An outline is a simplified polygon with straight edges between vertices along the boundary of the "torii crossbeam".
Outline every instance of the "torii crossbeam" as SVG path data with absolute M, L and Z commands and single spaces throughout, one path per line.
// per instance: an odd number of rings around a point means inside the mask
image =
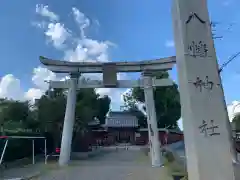
M 42 56 L 40 56 L 40 61 L 43 65 L 47 66 L 50 71 L 57 73 L 102 73 L 105 65 L 112 64 L 116 67 L 116 71 L 119 72 L 135 72 L 152 71 L 171 70 L 173 66 L 176 62 L 176 58 L 175 56 L 164 58 L 153 60 L 139 61 L 129 62 L 125 61 L 121 62 L 104 62 L 106 63 L 98 62 L 76 62 L 62 61 L 50 59 Z
M 78 81 L 77 85 L 77 89 L 90 88 L 106 88 L 104 82 L 101 80 L 90 80 L 86 81 Z M 144 83 L 142 79 L 138 79 L 140 80 L 118 80 L 117 82 L 117 86 L 114 88 L 127 88 L 140 87 L 144 88 Z M 66 89 L 70 88 L 70 86 L 71 80 L 67 80 L 65 81 L 51 81 L 49 82 L 50 88 L 58 89 L 58 88 L 62 89 Z M 162 86 L 169 86 L 173 85 L 173 81 L 169 79 L 157 79 L 153 78 L 152 81 L 152 85 L 153 87 Z

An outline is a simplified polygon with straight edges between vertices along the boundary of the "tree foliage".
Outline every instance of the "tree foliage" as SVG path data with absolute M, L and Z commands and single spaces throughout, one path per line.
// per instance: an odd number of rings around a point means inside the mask
M 158 125 L 159 128 L 164 128 L 166 127 L 173 128 L 177 127 L 177 121 L 180 119 L 181 115 L 180 97 L 178 89 L 178 87 L 175 83 L 173 86 L 163 87 L 156 87 L 154 90 L 154 99 L 157 117 Z M 129 111 L 137 111 L 137 109 L 139 113 L 139 107 L 138 109 L 137 104 L 145 103 L 144 92 L 142 88 L 133 88 L 133 89 L 124 95 L 124 101 L 126 106 Z M 168 78 L 169 76 L 167 72 L 157 72 L 159 73 L 155 74 L 158 79 L 164 78 Z M 143 108 L 143 111 L 145 111 L 145 108 Z
M 38 123 L 40 124 L 37 126 L 42 128 L 40 129 L 49 132 L 51 132 L 55 140 L 56 144 L 60 144 L 60 139 L 63 126 L 63 122 L 65 113 L 66 103 L 66 93 L 61 90 L 57 89 L 47 93 L 47 95 L 43 96 L 38 101 L 36 105 L 36 109 L 38 116 Z M 77 92 L 76 101 L 75 118 L 74 133 L 73 138 L 75 139 L 76 135 L 80 135 L 87 130 L 87 124 L 91 121 L 96 117 L 104 118 L 109 109 L 110 104 L 110 100 L 108 101 L 104 101 L 108 96 L 102 98 L 96 93 L 94 89 L 82 89 Z M 106 109 L 105 114 L 102 113 L 101 110 L 104 106 Z
M 110 107 L 111 99 L 110 100 L 109 96 L 106 95 L 98 99 L 98 101 L 97 116 L 95 116 L 99 119 L 100 123 L 100 124 L 104 124 L 105 122 L 106 116 L 108 112 Z
M 31 112 L 29 104 L 26 100 L 26 102 L 14 101 L 5 99 L 1 99 L 0 102 L 0 123 L 1 131 L 2 131 L 7 128 L 8 129 L 12 129 L 18 127 L 16 126 L 23 128 L 28 128 L 29 122 L 31 122 L 32 115 Z
M 23 102 L 4 99 L 0 99 L 0 133 L 3 132 L 7 132 L 4 130 L 8 129 L 15 130 L 10 132 L 19 133 L 26 132 L 26 130 L 33 132 L 39 132 L 43 135 L 48 134 L 52 139 L 53 144 L 54 142 L 54 147 L 59 146 L 60 142 L 64 119 L 66 106 L 67 92 L 60 89 L 55 89 L 46 92 L 40 99 L 35 101 L 35 103 L 30 105 L 30 102 Z M 88 123 L 94 120 L 94 116 L 95 117 L 99 118 L 100 122 L 104 124 L 106 115 L 109 110 L 111 99 L 107 96 L 100 97 L 94 89 L 82 89 L 77 92 L 76 102 L 75 121 L 75 126 L 74 130 L 73 143 L 76 136 L 79 136 L 87 130 Z M 77 142 L 78 144 L 81 142 Z
M 60 143 L 61 132 L 63 124 L 64 114 L 65 116 L 66 101 L 66 97 L 62 91 L 56 90 L 52 90 L 54 91 L 48 92 L 39 99 L 35 104 L 35 109 L 34 109 L 36 116 L 36 127 L 39 128 L 41 132 L 50 132 L 54 140 L 55 144 L 56 145 Z

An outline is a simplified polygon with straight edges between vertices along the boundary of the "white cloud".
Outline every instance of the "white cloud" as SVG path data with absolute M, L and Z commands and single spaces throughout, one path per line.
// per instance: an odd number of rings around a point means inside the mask
M 165 42 L 165 46 L 169 48 L 175 47 L 174 46 L 175 44 L 173 40 L 168 40 Z
M 51 11 L 50 11 L 48 6 L 47 5 L 37 4 L 36 7 L 36 13 L 41 15 L 42 16 L 46 17 L 50 19 L 50 21 L 58 21 L 59 19 L 58 15 L 57 15 Z
M 104 53 L 100 54 L 96 59 L 97 61 L 102 62 L 106 62 L 110 59 L 108 59 L 108 54 Z
M 32 23 L 34 26 L 44 30 L 45 31 L 44 33 L 46 36 L 48 41 L 52 42 L 54 47 L 58 49 L 58 48 L 62 48 L 62 47 L 66 41 L 70 36 L 70 32 L 64 27 L 64 24 L 58 22 L 59 20 L 59 16 L 53 12 L 49 10 L 48 6 L 40 4 L 37 4 L 36 7 L 36 13 L 41 16 L 44 17 L 48 17 L 50 21 L 41 20 L 41 21 L 34 22 Z
M 42 95 L 43 95 L 45 91 L 44 91 L 40 89 L 34 88 L 30 88 L 25 94 L 25 96 L 24 94 L 25 99 L 30 100 L 32 102 L 36 99 L 40 99 Z
M 65 51 L 65 55 L 64 59 L 70 61 L 76 62 L 87 61 L 96 61 L 105 62 L 109 61 L 108 50 L 111 45 L 113 44 L 107 41 L 103 42 L 86 38 L 86 39 L 79 40 L 75 48 L 71 49 Z
M 70 34 L 66 28 L 65 29 L 64 24 L 58 23 L 49 23 L 48 25 L 47 32 L 46 30 L 45 34 L 53 44 L 55 48 L 59 48 L 63 47 L 63 46 L 67 39 L 70 35 Z
M 50 71 L 46 68 L 40 67 L 40 66 L 36 68 L 34 68 L 33 73 L 32 81 L 36 87 L 37 85 L 37 87 L 42 90 L 46 90 L 48 89 L 48 85 L 47 81 L 54 80 L 56 80 L 57 79 L 56 74 Z
M 0 98 L 7 98 L 15 100 L 23 100 L 23 97 L 24 93 L 22 89 L 21 88 L 20 80 L 15 77 L 11 74 L 6 74 L 8 75 L 3 76 L 0 82 Z
M 68 29 L 67 29 L 63 23 L 59 22 L 59 16 L 49 10 L 48 6 L 38 5 L 38 9 L 36 11 L 39 15 L 50 18 L 49 14 L 53 15 L 54 14 L 57 18 L 51 18 L 49 22 L 43 28 L 42 24 L 37 22 L 35 27 L 39 27 L 44 30 L 47 40 L 50 40 L 55 48 L 63 51 L 64 55 L 63 59 L 69 61 L 75 62 L 88 61 L 96 61 L 105 62 L 109 61 L 109 48 L 116 45 L 109 41 L 100 41 L 88 38 L 85 33 L 86 29 L 91 25 L 90 19 L 85 16 L 85 14 L 80 11 L 75 7 L 72 8 L 72 12 L 74 20 L 79 28 L 80 36 L 76 36 L 77 33 L 73 33 Z M 43 80 L 51 80 L 56 79 L 56 75 L 51 73 L 45 69 L 39 67 L 34 69 L 34 75 L 32 79 L 34 83 L 39 89 L 45 89 L 49 86 Z M 112 102 L 118 101 L 120 104 L 122 90 L 118 90 L 106 88 L 101 89 L 96 89 L 97 93 L 104 95 L 108 95 L 112 98 Z M 85 77 L 92 79 L 100 79 L 102 76 L 98 74 L 86 74 Z M 124 77 L 124 74 L 118 74 L 118 78 Z M 60 79 L 65 81 L 65 78 Z M 51 22 L 55 19 L 55 22 Z
M 81 12 L 76 8 L 74 7 L 73 6 L 72 10 L 74 17 L 74 18 L 80 29 L 81 33 L 81 38 L 85 38 L 85 29 L 90 26 L 90 20 Z
M 37 98 L 40 98 L 44 92 L 44 91 L 34 88 L 30 88 L 26 93 L 21 86 L 20 80 L 15 77 L 15 76 L 11 74 L 6 74 L 8 75 L 3 76 L 0 82 L 0 98 L 5 98 L 15 100 L 23 101 L 28 100 L 32 101 Z
M 44 79 L 48 80 L 56 78 L 55 77 L 55 75 L 44 68 L 42 68 L 38 67 L 40 68 L 35 68 L 34 71 L 33 82 L 40 88 L 30 88 L 26 93 L 21 86 L 20 80 L 13 75 L 12 74 L 8 74 L 2 77 L 1 81 L 0 82 L 0 98 L 5 98 L 10 99 L 23 101 L 28 100 L 32 102 L 36 99 L 39 99 L 45 92 L 48 86 L 48 84 L 44 82 Z
M 55 48 L 59 49 L 64 51 L 64 59 L 67 60 L 76 62 L 77 61 L 102 61 L 104 62 L 109 60 L 108 50 L 110 46 L 116 46 L 109 41 L 101 41 L 90 39 L 85 36 L 85 31 L 90 25 L 90 20 L 81 12 L 77 8 L 73 7 L 72 12 L 75 20 L 80 29 L 81 37 L 75 37 L 73 33 L 65 27 L 64 23 L 56 22 L 49 22 L 46 27 L 46 22 L 42 23 L 43 22 L 34 22 L 35 26 L 44 29 L 47 40 L 50 40 Z M 47 6 L 42 5 L 38 5 L 36 12 L 42 16 L 45 16 L 46 13 L 38 13 L 43 12 L 38 9 L 47 9 L 50 13 Z M 54 14 L 56 13 L 50 12 Z M 55 19 L 58 20 L 59 18 Z
M 32 102 L 36 99 L 39 99 L 45 92 L 48 88 L 48 84 L 43 81 L 48 80 L 54 80 L 56 79 L 56 75 L 45 68 L 39 67 L 35 68 L 33 74 L 34 74 L 32 80 L 34 84 L 37 88 L 31 88 L 27 91 L 25 92 L 21 86 L 20 80 L 13 75 L 12 74 L 8 74 L 2 77 L 0 81 L 0 98 L 5 98 L 10 99 L 23 101 L 28 100 Z
M 76 48 L 73 50 L 69 50 L 65 51 L 65 55 L 64 59 L 72 62 L 86 61 L 88 57 L 87 53 L 87 49 L 86 48 L 82 48 L 84 47 L 80 44 L 78 44 Z
M 13 75 L 12 74 L 8 74 L 2 77 L 0 81 L 0 98 L 5 98 L 10 99 L 23 101 L 28 100 L 32 102 L 36 99 L 39 99 L 45 92 L 48 88 L 48 83 L 44 81 L 55 80 L 56 80 L 56 75 L 50 71 L 45 68 L 39 67 L 38 68 L 34 68 L 33 73 L 32 81 L 36 88 L 32 88 L 28 89 L 29 90 L 25 92 L 23 88 L 21 86 L 20 80 Z
M 97 40 L 87 39 L 83 39 L 82 43 L 84 47 L 86 47 L 88 51 L 87 51 L 89 55 L 99 55 L 103 53 L 106 53 L 109 46 L 108 42 L 98 42 Z
M 81 12 L 77 8 L 73 7 L 72 10 L 73 16 L 75 21 L 79 27 L 80 31 L 80 37 L 75 37 L 73 33 L 68 29 L 66 28 L 64 24 L 58 21 L 59 18 L 55 18 L 56 22 L 51 22 L 51 21 L 47 23 L 46 21 L 34 22 L 34 26 L 44 30 L 44 34 L 46 35 L 47 40 L 51 42 L 56 49 L 63 50 L 64 54 L 64 58 L 65 60 L 77 62 L 82 61 L 98 61 L 105 62 L 109 60 L 108 50 L 110 46 L 115 46 L 114 44 L 108 41 L 100 41 L 91 39 L 86 37 L 85 33 L 86 29 L 90 26 L 90 20 Z M 36 12 L 40 15 L 45 17 L 47 13 L 39 13 L 47 10 L 48 13 L 53 13 L 58 17 L 54 12 L 49 11 L 47 6 L 41 5 L 37 5 Z

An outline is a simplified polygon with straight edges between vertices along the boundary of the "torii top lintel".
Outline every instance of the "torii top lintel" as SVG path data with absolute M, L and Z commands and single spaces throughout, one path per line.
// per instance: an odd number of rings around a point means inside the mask
M 40 56 L 40 62 L 44 65 L 51 71 L 57 73 L 102 73 L 104 65 L 109 64 L 115 65 L 116 67 L 116 71 L 119 72 L 132 72 L 153 71 L 158 71 L 171 70 L 173 66 L 176 62 L 176 57 L 174 56 L 165 58 L 161 58 L 156 60 L 138 61 L 130 62 L 125 61 L 115 62 L 74 62 L 55 60 L 46 58 L 42 56 Z

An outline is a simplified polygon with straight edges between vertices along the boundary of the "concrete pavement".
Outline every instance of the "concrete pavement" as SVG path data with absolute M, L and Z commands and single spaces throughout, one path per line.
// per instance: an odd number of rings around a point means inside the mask
M 122 150 L 115 151 L 111 150 L 107 150 L 102 156 L 98 156 L 89 160 L 81 161 L 73 161 L 70 166 L 60 169 L 49 172 L 39 178 L 39 180 L 51 180 L 55 179 L 62 180 L 69 180 L 67 179 L 76 180 L 80 180 L 78 179 L 87 180 L 146 180 L 159 180 L 161 179 L 168 180 L 165 174 L 165 170 L 162 168 L 152 168 L 149 160 L 146 157 L 143 161 L 142 157 L 144 154 L 139 151 L 135 151 L 127 150 L 122 149 Z
M 164 169 L 160 168 L 152 168 L 149 158 L 143 152 L 134 150 L 128 150 L 119 148 L 118 151 L 111 149 L 106 149 L 100 154 L 91 158 L 83 160 L 75 160 L 71 161 L 70 165 L 62 168 L 58 168 L 56 164 L 50 164 L 47 166 L 42 165 L 37 168 L 35 168 L 42 172 L 40 176 L 33 178 L 35 180 L 80 180 L 117 180 L 161 180 L 159 179 L 167 180 L 171 180 L 166 177 Z
M 43 164 L 36 164 L 35 166 L 31 166 L 12 170 L 8 170 L 8 172 L 4 172 L 4 175 L 0 179 L 11 178 L 15 178 L 14 174 L 18 174 L 23 171 L 27 174 L 40 173 L 39 177 L 31 178 L 37 180 L 78 180 L 117 180 L 161 180 L 159 179 L 167 180 L 171 180 L 167 176 L 165 170 L 162 168 L 152 168 L 149 158 L 144 153 L 140 151 L 135 148 L 129 148 L 128 150 L 124 148 L 120 148 L 117 150 L 113 148 L 106 148 L 99 154 L 93 157 L 87 159 L 81 160 L 75 160 L 71 161 L 70 165 L 66 167 L 59 168 L 56 163 L 54 164 L 48 164 L 47 166 Z

